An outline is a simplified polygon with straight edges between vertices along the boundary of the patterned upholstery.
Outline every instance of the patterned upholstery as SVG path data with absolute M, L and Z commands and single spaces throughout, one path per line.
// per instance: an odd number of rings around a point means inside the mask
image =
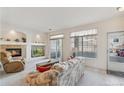
M 24 61 L 23 60 L 10 62 L 8 59 L 7 54 L 4 52 L 0 52 L 0 60 L 3 66 L 5 72 L 8 73 L 13 73 L 18 72 L 24 70 Z
M 63 72 L 61 72 L 58 78 L 57 85 L 60 86 L 72 86 L 77 84 L 75 83 L 79 83 L 78 82 L 84 73 L 84 62 L 81 61 L 81 60 L 74 58 L 76 59 L 72 59 L 68 61 L 55 64 L 54 66 L 58 65 L 59 66 L 63 68 Z
M 29 85 L 38 86 L 36 85 L 40 86 L 38 85 L 47 86 L 71 86 L 76 85 L 82 76 L 84 72 L 84 64 L 81 60 L 74 58 L 76 59 L 72 59 L 68 61 L 64 62 L 57 63 L 52 66 L 51 69 L 42 73 L 34 72 L 36 73 L 28 74 L 26 78 L 26 81 Z

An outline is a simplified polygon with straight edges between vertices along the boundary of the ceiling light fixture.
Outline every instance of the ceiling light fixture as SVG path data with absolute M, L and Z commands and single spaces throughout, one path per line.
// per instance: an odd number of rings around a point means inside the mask
M 10 30 L 10 34 L 15 35 L 16 34 L 15 30 Z
M 124 7 L 117 7 L 117 11 L 121 12 L 124 11 Z
M 40 39 L 40 35 L 38 33 L 36 36 L 37 39 Z
M 52 29 L 50 28 L 47 30 L 52 31 Z

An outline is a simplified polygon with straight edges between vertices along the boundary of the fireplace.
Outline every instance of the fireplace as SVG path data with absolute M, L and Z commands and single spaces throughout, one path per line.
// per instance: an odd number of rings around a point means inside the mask
M 22 56 L 22 52 L 21 48 L 7 48 L 6 51 L 10 52 L 12 56 L 13 57 L 17 57 Z

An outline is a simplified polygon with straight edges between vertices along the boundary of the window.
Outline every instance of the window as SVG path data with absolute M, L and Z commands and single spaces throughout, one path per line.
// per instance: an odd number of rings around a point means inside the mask
M 45 56 L 45 46 L 41 46 L 33 45 L 31 47 L 31 57 L 34 57 L 32 58 L 36 57 L 40 57 Z
M 56 59 L 62 60 L 62 40 L 64 36 L 65 35 L 58 35 L 54 36 L 51 36 L 50 39 L 50 52 L 51 50 L 50 54 L 51 58 Z
M 75 32 L 71 33 L 71 40 L 73 55 L 75 56 L 79 56 L 91 58 L 96 58 L 96 54 L 97 42 L 96 44 L 97 38 L 97 30 L 95 29 L 90 30 L 85 31 Z

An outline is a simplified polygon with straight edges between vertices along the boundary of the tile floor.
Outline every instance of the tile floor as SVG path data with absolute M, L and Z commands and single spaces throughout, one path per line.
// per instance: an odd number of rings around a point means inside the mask
M 80 80 L 80 82 L 76 85 L 79 86 L 117 86 L 115 85 L 119 86 L 123 86 L 124 84 L 124 78 L 115 76 L 114 75 L 110 75 L 103 73 L 101 73 L 97 71 L 91 69 L 87 69 L 87 67 L 84 73 L 84 75 Z M 27 85 L 24 80 L 25 77 L 27 73 L 31 72 L 29 71 L 34 71 L 32 70 L 36 68 L 35 67 L 36 61 L 34 64 L 34 62 L 32 63 L 28 63 L 24 71 L 18 73 L 12 74 L 7 74 L 3 72 L 5 71 L 0 71 L 0 86 L 23 86 Z
M 96 71 L 94 71 L 90 69 L 91 70 L 85 70 L 84 76 L 82 77 L 80 81 L 77 85 L 80 86 L 124 86 L 124 78 L 112 75 L 108 74 L 101 73 Z

